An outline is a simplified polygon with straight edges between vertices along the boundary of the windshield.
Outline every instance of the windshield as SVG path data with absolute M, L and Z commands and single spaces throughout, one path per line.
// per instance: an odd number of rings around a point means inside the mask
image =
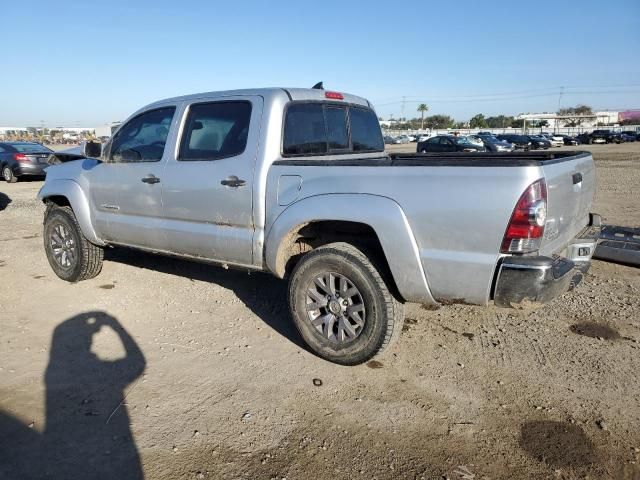
M 51 153 L 51 150 L 41 145 L 35 144 L 12 144 L 12 147 L 16 149 L 19 153 Z

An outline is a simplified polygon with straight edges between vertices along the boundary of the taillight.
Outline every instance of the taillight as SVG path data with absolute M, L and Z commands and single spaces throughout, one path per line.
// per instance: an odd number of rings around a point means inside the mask
M 342 94 L 338 92 L 328 91 L 326 91 L 325 94 L 325 98 L 332 99 L 343 100 L 344 98 Z
M 14 159 L 19 162 L 28 162 L 30 161 L 25 154 L 21 153 L 18 153 L 14 154 Z
M 528 187 L 519 199 L 513 212 L 502 242 L 501 253 L 527 253 L 535 251 L 540 248 L 547 216 L 547 191 L 544 179 L 539 179 Z

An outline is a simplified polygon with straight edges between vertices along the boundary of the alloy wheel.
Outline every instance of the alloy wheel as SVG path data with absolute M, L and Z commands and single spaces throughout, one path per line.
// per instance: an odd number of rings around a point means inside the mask
M 77 246 L 69 228 L 61 223 L 57 223 L 53 228 L 50 237 L 50 246 L 54 257 L 57 263 L 62 267 L 66 269 L 70 268 L 75 265 L 77 258 Z
M 309 320 L 319 334 L 333 343 L 347 343 L 356 339 L 363 330 L 365 324 L 366 312 L 363 298 L 359 290 L 351 280 L 342 274 L 327 272 L 316 277 L 306 291 L 306 309 Z

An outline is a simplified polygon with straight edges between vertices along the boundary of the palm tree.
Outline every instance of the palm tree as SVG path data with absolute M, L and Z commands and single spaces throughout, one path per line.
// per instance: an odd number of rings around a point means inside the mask
M 417 111 L 421 112 L 421 130 L 425 129 L 424 128 L 424 117 L 425 113 L 429 110 L 429 107 L 425 104 L 423 103 L 419 105 L 418 104 Z

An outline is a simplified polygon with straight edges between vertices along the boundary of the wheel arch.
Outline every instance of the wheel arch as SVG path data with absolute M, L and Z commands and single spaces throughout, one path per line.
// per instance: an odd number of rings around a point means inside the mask
M 302 255 L 324 244 L 343 240 L 366 248 L 367 252 L 379 253 L 378 264 L 383 269 L 387 268 L 398 294 L 406 301 L 436 304 L 430 292 L 413 233 L 401 207 L 394 201 L 386 197 L 367 194 L 327 194 L 308 197 L 289 206 L 279 215 L 268 230 L 265 245 L 265 267 L 280 278 L 284 278 Z
M 53 204 L 61 206 L 69 206 L 73 211 L 79 224 L 83 234 L 89 242 L 102 246 L 106 245 L 103 241 L 99 239 L 92 224 L 90 208 L 87 198 L 79 185 L 72 180 L 54 180 L 52 181 L 46 181 L 38 194 L 38 199 L 47 204 Z

